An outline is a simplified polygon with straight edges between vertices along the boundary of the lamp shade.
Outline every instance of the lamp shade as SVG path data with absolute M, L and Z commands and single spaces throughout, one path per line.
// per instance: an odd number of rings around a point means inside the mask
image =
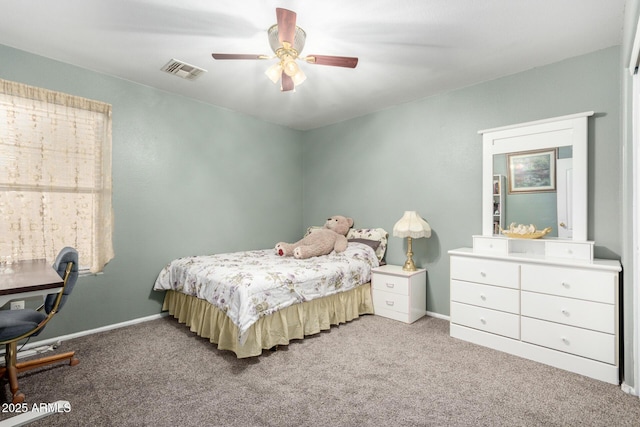
M 393 235 L 396 237 L 406 238 L 405 237 L 417 238 L 430 237 L 431 233 L 431 228 L 427 222 L 419 216 L 419 214 L 415 211 L 405 211 L 403 217 L 393 226 Z
M 280 79 L 283 71 L 292 78 L 295 86 L 299 86 L 306 80 L 306 76 L 304 72 L 298 67 L 294 60 L 290 60 L 286 61 L 283 60 L 278 63 L 274 64 L 267 69 L 265 73 L 275 85 Z
M 274 84 L 278 82 L 281 77 L 282 69 L 281 63 L 276 63 L 269 67 L 265 72 L 265 73 Z

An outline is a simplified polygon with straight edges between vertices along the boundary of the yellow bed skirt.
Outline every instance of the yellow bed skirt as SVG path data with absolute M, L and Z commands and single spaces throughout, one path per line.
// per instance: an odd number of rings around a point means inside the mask
M 260 319 L 248 329 L 244 344 L 240 345 L 238 338 L 238 328 L 225 314 L 207 301 L 172 290 L 166 291 L 163 307 L 167 311 L 181 323 L 185 323 L 191 331 L 217 345 L 218 349 L 233 351 L 238 358 L 243 358 L 261 355 L 263 349 L 269 349 L 277 345 L 287 345 L 292 339 L 301 339 L 305 336 L 315 334 L 328 329 L 333 325 L 348 322 L 364 314 L 374 314 L 370 283 L 366 283 L 352 290 L 291 306 Z

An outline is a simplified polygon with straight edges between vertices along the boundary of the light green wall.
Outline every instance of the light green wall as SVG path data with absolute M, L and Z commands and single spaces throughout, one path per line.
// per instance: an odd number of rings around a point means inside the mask
M 80 278 L 71 298 L 55 322 L 51 322 L 39 339 L 59 336 L 160 313 L 163 294 L 151 290 L 161 268 L 173 258 L 190 255 L 273 247 L 276 241 L 297 239 L 301 228 L 302 184 L 300 132 L 271 124 L 147 87 L 46 59 L 0 45 L 0 78 L 11 80 L 107 102 L 113 105 L 113 204 L 115 219 L 114 245 L 115 259 L 107 265 L 102 275 Z M 177 79 L 175 84 L 199 84 Z
M 404 210 L 417 210 L 432 226 L 432 238 L 414 240 L 413 250 L 415 263 L 428 269 L 427 307 L 429 311 L 449 315 L 449 261 L 447 251 L 472 244 L 471 235 L 481 234 L 481 180 L 482 140 L 478 130 L 592 110 L 596 112 L 589 125 L 589 210 L 588 237 L 596 242 L 596 256 L 620 259 L 622 246 L 620 228 L 620 122 L 619 47 L 614 47 L 470 87 L 438 95 L 330 126 L 306 132 L 303 136 L 304 146 L 303 167 L 304 173 L 303 222 L 305 226 L 321 224 L 327 215 L 341 214 L 353 217 L 357 227 L 382 227 L 390 232 Z M 387 263 L 400 264 L 405 260 L 406 241 L 390 236 L 387 257 Z

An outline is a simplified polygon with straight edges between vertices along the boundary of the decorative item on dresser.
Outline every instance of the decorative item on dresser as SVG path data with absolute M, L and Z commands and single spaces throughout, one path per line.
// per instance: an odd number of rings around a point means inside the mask
M 417 269 L 413 271 L 406 271 L 402 267 L 394 265 L 386 265 L 372 269 L 372 296 L 375 314 L 407 323 L 412 323 L 426 314 L 426 269 Z
M 428 223 L 423 219 L 419 215 L 416 211 L 405 211 L 402 218 L 393 226 L 393 235 L 396 237 L 408 238 L 407 259 L 403 267 L 403 270 L 408 271 L 416 271 L 416 267 L 413 260 L 412 243 L 412 238 L 417 238 L 430 237 L 431 233 L 431 229 Z
M 620 262 L 616 260 L 594 259 L 594 241 L 587 241 L 587 119 L 593 112 L 579 114 L 483 131 L 483 235 L 472 237 L 473 247 L 450 250 L 450 336 L 458 338 L 614 384 L 620 384 L 619 325 Z M 551 149 L 556 147 L 572 153 L 571 209 L 572 213 L 573 239 L 566 239 L 546 237 L 535 239 L 493 235 L 493 154 Z

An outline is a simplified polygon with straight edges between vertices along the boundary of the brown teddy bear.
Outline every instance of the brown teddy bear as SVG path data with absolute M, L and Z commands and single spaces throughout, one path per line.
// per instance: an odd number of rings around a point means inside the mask
M 275 249 L 277 255 L 284 256 L 293 256 L 298 259 L 306 259 L 312 257 L 329 254 L 334 250 L 337 252 L 342 252 L 346 250 L 348 242 L 346 236 L 349 230 L 353 225 L 353 219 L 337 215 L 328 218 L 323 228 L 316 229 L 299 241 L 291 244 L 283 242 L 276 244 Z

